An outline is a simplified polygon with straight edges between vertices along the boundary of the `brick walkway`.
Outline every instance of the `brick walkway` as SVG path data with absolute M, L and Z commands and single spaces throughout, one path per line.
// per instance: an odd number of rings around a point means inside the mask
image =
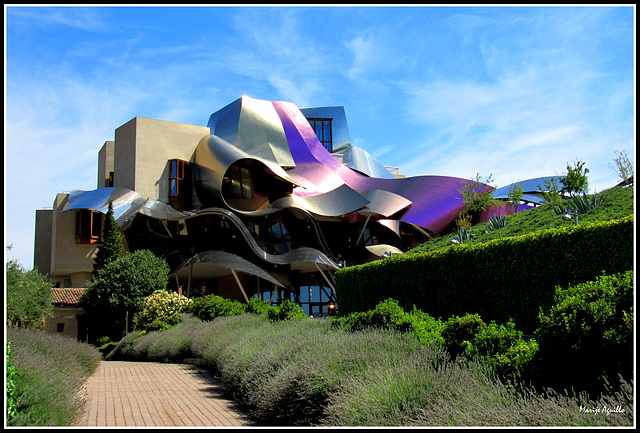
M 206 370 L 192 365 L 159 363 L 107 361 L 102 361 L 86 384 L 87 407 L 83 417 L 78 426 L 135 427 L 174 426 L 234 427 L 255 425 L 237 406 L 233 401 L 224 398 L 215 378 Z

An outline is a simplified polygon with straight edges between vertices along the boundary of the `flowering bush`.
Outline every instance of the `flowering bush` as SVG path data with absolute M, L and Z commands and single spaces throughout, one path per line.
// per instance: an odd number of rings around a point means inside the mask
M 180 322 L 180 314 L 186 311 L 189 306 L 194 302 L 190 299 L 177 293 L 164 290 L 157 290 L 144 299 L 144 307 L 137 317 L 136 327 L 143 330 L 153 330 L 170 327 Z M 159 326 L 159 322 L 164 322 L 167 326 Z

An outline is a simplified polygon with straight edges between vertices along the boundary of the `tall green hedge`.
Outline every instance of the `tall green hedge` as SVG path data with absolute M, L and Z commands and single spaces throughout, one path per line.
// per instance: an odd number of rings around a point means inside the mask
M 556 286 L 567 286 L 591 280 L 600 275 L 618 273 L 633 269 L 634 228 L 634 216 L 630 215 L 621 219 L 539 231 L 520 236 L 500 239 L 481 244 L 452 246 L 441 250 L 411 255 L 400 255 L 362 265 L 339 270 L 336 274 L 337 301 L 341 315 L 372 309 L 379 302 L 392 296 L 405 309 L 416 307 L 436 317 L 450 317 L 454 315 L 479 314 L 485 319 L 503 323 L 512 318 L 519 329 L 529 334 L 536 328 L 539 309 L 552 306 Z

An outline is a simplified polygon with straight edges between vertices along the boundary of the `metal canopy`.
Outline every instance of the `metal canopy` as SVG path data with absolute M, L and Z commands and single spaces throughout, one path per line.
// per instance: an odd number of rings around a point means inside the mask
M 285 286 L 270 274 L 269 272 L 241 257 L 227 252 L 214 250 L 198 253 L 183 263 L 172 275 L 182 279 L 192 278 L 197 280 L 211 278 L 216 278 L 233 274 L 233 270 L 256 276 L 270 282 L 279 287 Z

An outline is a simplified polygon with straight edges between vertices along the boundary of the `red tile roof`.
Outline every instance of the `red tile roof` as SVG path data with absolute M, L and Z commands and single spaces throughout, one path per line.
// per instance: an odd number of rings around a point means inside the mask
M 80 298 L 84 293 L 86 289 L 82 288 L 53 288 L 53 304 L 77 305 Z

